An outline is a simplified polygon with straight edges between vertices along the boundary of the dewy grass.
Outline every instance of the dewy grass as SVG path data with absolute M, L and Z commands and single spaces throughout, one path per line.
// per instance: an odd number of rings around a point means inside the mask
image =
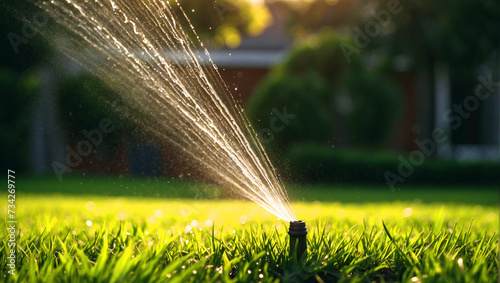
M 74 282 L 81 281 L 104 282 L 120 282 L 124 281 L 147 282 L 170 281 L 176 282 L 259 281 L 265 282 L 310 280 L 314 282 L 342 281 L 429 282 L 495 282 L 498 278 L 498 207 L 456 204 L 428 204 L 409 201 L 369 204 L 311 203 L 301 202 L 293 204 L 296 211 L 308 224 L 308 258 L 303 262 L 290 261 L 288 255 L 287 222 L 275 218 L 252 202 L 236 200 L 183 200 L 97 196 L 45 196 L 20 192 L 18 198 L 19 235 L 17 239 L 20 246 L 16 276 L 7 275 L 6 256 L 6 230 L 1 230 L 0 269 L 6 282 Z M 3 203 L 0 217 L 5 217 L 6 210 Z

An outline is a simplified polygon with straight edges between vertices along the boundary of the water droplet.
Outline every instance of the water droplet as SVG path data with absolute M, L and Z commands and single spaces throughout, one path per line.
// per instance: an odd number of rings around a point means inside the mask
M 85 205 L 86 209 L 90 211 L 94 210 L 96 206 L 94 202 L 90 201 L 88 201 Z
M 239 217 L 239 219 L 242 224 L 246 224 L 245 223 L 247 220 L 247 216 L 243 215 Z
M 154 215 L 158 218 L 164 217 L 162 216 L 164 215 L 162 210 L 158 209 L 156 211 L 155 209 Z
M 157 219 L 155 216 L 151 216 L 149 217 L 148 218 L 148 222 L 152 224 L 156 223 Z
M 125 219 L 125 214 L 121 213 L 117 213 L 116 217 L 118 221 L 119 219 L 120 221 Z
M 411 207 L 408 207 L 404 209 L 403 212 L 404 217 L 408 217 L 412 215 L 413 213 L 413 211 Z

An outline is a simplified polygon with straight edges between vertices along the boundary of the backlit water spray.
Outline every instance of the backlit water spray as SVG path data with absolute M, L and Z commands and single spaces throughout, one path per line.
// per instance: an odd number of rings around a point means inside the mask
M 54 40 L 68 56 L 94 73 L 118 93 L 126 104 L 137 112 L 138 123 L 148 132 L 175 145 L 187 155 L 192 163 L 202 170 L 205 178 L 225 189 L 233 191 L 255 202 L 278 217 L 288 221 L 297 221 L 283 186 L 242 110 L 234 100 L 212 61 L 208 51 L 203 45 L 186 15 L 177 2 L 173 3 L 158 0 L 136 1 L 118 0 L 114 1 L 88 0 L 51 0 L 37 3 L 64 31 L 65 37 L 58 36 Z

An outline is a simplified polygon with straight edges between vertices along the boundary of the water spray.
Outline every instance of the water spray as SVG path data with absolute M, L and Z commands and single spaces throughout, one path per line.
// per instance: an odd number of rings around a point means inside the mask
M 135 113 L 134 122 L 150 136 L 169 143 L 189 158 L 189 164 L 203 172 L 203 180 L 250 199 L 280 218 L 290 220 L 297 219 L 292 209 L 284 187 L 241 107 L 237 104 L 213 62 L 208 51 L 201 42 L 191 23 L 177 1 L 150 0 L 146 1 L 112 0 L 108 1 L 74 1 L 54 0 L 50 1 L 33 1 L 66 33 L 67 44 L 58 45 L 69 57 L 90 70 L 119 95 L 126 106 Z
M 296 221 L 290 221 L 290 225 L 288 233 L 290 237 L 290 257 L 294 257 L 294 252 L 296 252 L 296 257 L 299 261 L 303 256 L 307 256 L 307 230 L 305 222 L 301 220 Z

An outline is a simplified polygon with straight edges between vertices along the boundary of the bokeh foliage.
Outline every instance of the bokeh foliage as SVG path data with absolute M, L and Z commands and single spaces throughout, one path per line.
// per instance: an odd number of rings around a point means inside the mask
M 259 85 L 247 106 L 247 113 L 257 130 L 269 126 L 274 116 L 271 109 L 287 109 L 289 113 L 296 115 L 292 122 L 284 128 L 283 132 L 276 133 L 275 138 L 278 148 L 286 150 L 294 143 L 303 142 L 331 143 L 339 137 L 335 131 L 345 132 L 347 143 L 353 146 L 367 148 L 379 148 L 384 147 L 394 128 L 402 109 L 402 95 L 396 84 L 379 72 L 363 68 L 359 58 L 354 57 L 350 64 L 345 60 L 341 44 L 350 43 L 349 39 L 332 32 L 325 32 L 300 44 L 293 49 L 283 63 L 274 68 L 268 78 Z
M 15 72 L 0 68 L 0 85 L 3 93 L 0 97 L 0 135 L 0 145 L 1 169 L 24 170 L 28 168 L 29 162 L 28 158 L 30 129 L 29 125 L 31 113 L 30 108 L 36 96 L 36 91 L 38 87 L 38 82 L 35 77 L 29 74 L 25 74 L 21 76 Z
M 186 12 L 196 31 L 201 37 L 202 41 L 212 44 L 217 47 L 227 46 L 231 48 L 237 47 L 240 43 L 243 35 L 249 35 L 254 36 L 260 34 L 272 21 L 270 13 L 267 7 L 264 3 L 253 3 L 247 0 L 225 0 L 209 1 L 187 0 L 178 1 Z
M 354 36 L 354 27 L 359 27 L 362 31 L 368 22 L 375 20 L 372 14 L 387 9 L 389 3 L 399 3 L 402 8 L 400 13 L 391 15 L 388 26 L 382 29 L 380 35 L 371 38 L 371 43 L 362 52 L 367 53 L 375 50 L 393 58 L 399 55 L 404 55 L 411 59 L 414 68 L 428 68 L 438 61 L 446 63 L 451 71 L 452 78 L 461 79 L 474 75 L 474 70 L 499 51 L 500 15 L 500 2 L 493 0 L 482 0 L 476 1 L 460 0 L 451 2 L 426 0 L 419 1 L 369 0 L 311 0 L 313 1 L 298 3 L 294 2 L 288 6 L 292 12 L 288 24 L 289 34 L 297 38 L 302 38 L 322 30 L 332 28 L 350 37 Z
M 256 93 L 251 98 L 246 109 L 253 126 L 257 131 L 262 141 L 266 144 L 275 141 L 279 150 L 286 150 L 298 140 L 303 140 L 321 142 L 326 142 L 330 139 L 335 128 L 334 119 L 333 115 L 323 101 L 327 100 L 329 86 L 323 78 L 314 76 L 294 76 L 276 75 L 265 81 L 260 84 Z M 294 116 L 287 124 L 280 119 L 278 115 L 286 114 Z
M 71 77 L 61 83 L 58 96 L 59 114 L 62 127 L 70 134 L 69 139 L 81 140 L 85 137 L 80 133 L 84 130 L 89 130 L 98 129 L 100 122 L 104 119 L 110 119 L 117 130 L 113 134 L 106 137 L 106 144 L 111 148 L 116 147 L 125 140 L 122 140 L 129 137 L 128 133 L 133 127 L 132 116 L 130 110 L 124 107 L 119 95 L 112 90 L 103 82 L 99 79 L 91 75 L 79 75 L 81 76 Z

